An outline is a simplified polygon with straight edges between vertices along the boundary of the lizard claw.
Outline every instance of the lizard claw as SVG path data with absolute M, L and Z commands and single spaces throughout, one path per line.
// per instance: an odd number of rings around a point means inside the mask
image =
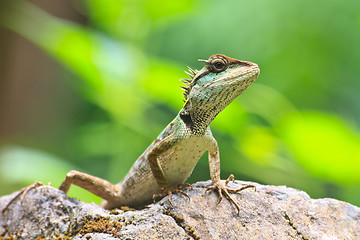
M 245 189 L 250 188 L 254 188 L 256 192 L 256 187 L 253 185 L 246 185 L 240 188 L 236 189 L 231 189 L 227 187 L 227 184 L 231 181 L 235 182 L 234 181 L 234 177 L 232 173 L 227 180 L 226 179 L 225 183 L 221 182 L 215 183 L 211 186 L 206 189 L 206 192 L 211 190 L 215 190 L 218 192 L 219 196 L 219 198 L 217 204 L 218 205 L 221 201 L 223 197 L 223 193 L 226 199 L 227 198 L 230 202 L 234 204 L 237 210 L 237 211 L 239 215 L 240 209 L 240 207 L 234 200 L 230 195 L 229 192 L 232 193 L 236 193 Z
M 191 184 L 187 183 L 183 183 L 183 184 L 178 185 L 177 189 L 181 189 L 188 188 L 192 190 L 194 189 L 192 188 Z
M 13 197 L 8 203 L 2 211 L 2 214 L 4 217 L 5 213 L 13 202 L 20 197 L 20 201 L 21 205 L 23 205 L 23 201 L 25 197 L 29 191 L 40 186 L 45 185 L 42 183 L 37 181 L 32 184 L 28 186 L 21 189 L 18 194 Z
M 189 200 L 190 202 L 190 198 L 187 193 L 182 190 L 183 189 L 187 187 L 191 189 L 192 189 L 191 185 L 187 183 L 183 183 L 185 184 L 181 184 L 176 188 L 163 189 L 163 192 L 159 194 L 154 194 L 152 198 L 153 198 L 153 202 L 155 203 L 156 199 L 158 199 L 162 198 L 166 196 L 168 196 L 168 199 L 171 206 L 174 207 L 171 200 L 172 198 L 172 194 L 175 193 L 179 193 L 187 197 Z

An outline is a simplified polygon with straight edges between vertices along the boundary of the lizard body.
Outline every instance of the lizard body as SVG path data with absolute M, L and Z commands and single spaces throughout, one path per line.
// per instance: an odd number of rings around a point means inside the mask
M 183 184 L 190 175 L 201 156 L 208 150 L 210 174 L 214 186 L 209 188 L 217 191 L 221 200 L 222 194 L 235 205 L 239 212 L 239 207 L 230 196 L 228 192 L 237 192 L 253 185 L 234 190 L 230 189 L 226 186 L 230 178 L 225 183 L 220 181 L 220 161 L 217 143 L 212 134 L 209 126 L 215 117 L 220 112 L 248 87 L 254 82 L 259 73 L 259 67 L 254 63 L 233 59 L 219 54 L 211 56 L 208 60 L 200 60 L 205 62 L 205 66 L 199 72 L 189 68 L 190 73 L 187 73 L 191 79 L 182 79 L 186 85 L 184 88 L 185 104 L 173 121 L 162 131 L 158 137 L 137 160 L 123 180 L 115 185 L 102 179 L 83 173 L 74 170 L 69 172 L 59 188 L 66 193 L 73 183 L 103 198 L 100 205 L 107 209 L 123 206 L 139 207 L 151 202 L 154 196 L 162 196 L 169 195 L 169 202 L 172 193 L 180 193 L 187 195 L 177 187 Z
M 160 194 L 162 190 L 151 170 L 151 168 L 146 159 L 148 155 L 157 144 L 166 138 L 172 142 L 170 148 L 162 153 L 158 158 L 159 164 L 161 167 L 164 175 L 169 186 L 176 187 L 185 182 L 192 172 L 196 164 L 200 158 L 212 143 L 213 138 L 209 128 L 204 136 L 191 135 L 184 127 L 180 118 L 176 117 L 165 129 L 160 135 L 146 150 L 133 165 L 129 172 L 119 184 L 119 192 L 121 197 L 116 199 L 116 204 L 108 201 L 104 201 L 100 204 L 105 208 L 112 208 L 112 205 L 119 206 L 140 206 L 149 202 L 152 198 L 154 194 Z M 141 189 L 140 193 L 138 188 L 133 188 L 138 185 Z

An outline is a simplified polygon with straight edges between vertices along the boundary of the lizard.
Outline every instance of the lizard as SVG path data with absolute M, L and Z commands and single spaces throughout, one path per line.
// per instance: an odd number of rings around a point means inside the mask
M 68 172 L 59 189 L 66 193 L 72 184 L 83 188 L 104 199 L 99 205 L 106 209 L 110 209 L 125 206 L 138 208 L 144 206 L 157 198 L 167 196 L 172 206 L 171 198 L 173 193 L 181 193 L 190 199 L 182 189 L 191 186 L 185 182 L 192 172 L 201 156 L 207 151 L 209 162 L 210 176 L 213 184 L 205 190 L 214 190 L 219 194 L 218 205 L 224 196 L 236 207 L 238 214 L 241 208 L 228 193 L 235 193 L 248 188 L 256 189 L 254 185 L 247 185 L 237 189 L 230 189 L 227 185 L 229 181 L 235 181 L 232 173 L 225 182 L 220 180 L 220 160 L 218 144 L 213 136 L 209 126 L 216 116 L 256 80 L 260 72 L 258 65 L 248 61 L 237 60 L 221 54 L 211 55 L 207 60 L 199 60 L 206 64 L 201 70 L 194 70 L 189 67 L 186 73 L 190 78 L 179 79 L 186 85 L 181 87 L 184 91 L 185 102 L 183 107 L 176 116 L 135 162 L 123 180 L 117 184 L 113 184 L 103 179 L 75 170 Z

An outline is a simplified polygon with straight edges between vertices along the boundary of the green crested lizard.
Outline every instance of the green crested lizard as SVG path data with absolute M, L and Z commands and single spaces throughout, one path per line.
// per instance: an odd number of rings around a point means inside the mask
M 229 201 L 233 203 L 239 212 L 239 206 L 228 193 L 234 193 L 250 187 L 256 188 L 251 184 L 238 189 L 229 189 L 226 184 L 235 177 L 231 174 L 225 182 L 220 181 L 220 162 L 218 145 L 211 132 L 209 125 L 218 114 L 257 79 L 260 71 L 258 65 L 252 62 L 236 60 L 220 54 L 210 56 L 209 60 L 199 60 L 205 62 L 205 66 L 199 71 L 189 68 L 190 79 L 181 79 L 187 85 L 183 87 L 185 99 L 185 104 L 173 121 L 168 125 L 137 160 L 123 180 L 115 185 L 103 179 L 73 170 L 67 174 L 59 189 L 67 193 L 72 183 L 83 188 L 104 199 L 99 205 L 107 209 L 125 206 L 140 207 L 149 203 L 155 198 L 162 197 L 168 195 L 171 204 L 172 193 L 180 193 L 189 196 L 180 189 L 190 184 L 183 184 L 190 175 L 201 156 L 208 150 L 210 174 L 213 185 L 206 190 L 216 190 L 219 195 L 218 204 L 224 195 Z

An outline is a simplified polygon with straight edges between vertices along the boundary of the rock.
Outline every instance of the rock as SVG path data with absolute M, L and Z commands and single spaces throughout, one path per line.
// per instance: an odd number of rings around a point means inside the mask
M 172 199 L 173 207 L 169 204 L 167 197 L 156 204 L 151 205 L 141 210 L 105 210 L 93 203 L 89 204 L 68 197 L 62 192 L 50 186 L 41 186 L 29 191 L 21 204 L 19 199 L 13 202 L 3 216 L 0 216 L 0 239 L 34 239 L 38 238 L 53 239 L 195 239 L 360 239 L 360 208 L 347 203 L 333 199 L 312 199 L 304 192 L 283 186 L 269 186 L 252 183 L 256 186 L 257 190 L 248 189 L 232 195 L 241 207 L 239 215 L 231 203 L 224 198 L 217 206 L 218 196 L 215 192 L 205 193 L 205 189 L 212 183 L 207 181 L 193 184 L 193 190 L 186 190 L 192 201 L 182 195 L 174 194 Z M 6 205 L 17 193 L 0 198 L 0 209 L 3 209 Z M 228 185 L 235 188 L 250 182 L 236 181 Z

